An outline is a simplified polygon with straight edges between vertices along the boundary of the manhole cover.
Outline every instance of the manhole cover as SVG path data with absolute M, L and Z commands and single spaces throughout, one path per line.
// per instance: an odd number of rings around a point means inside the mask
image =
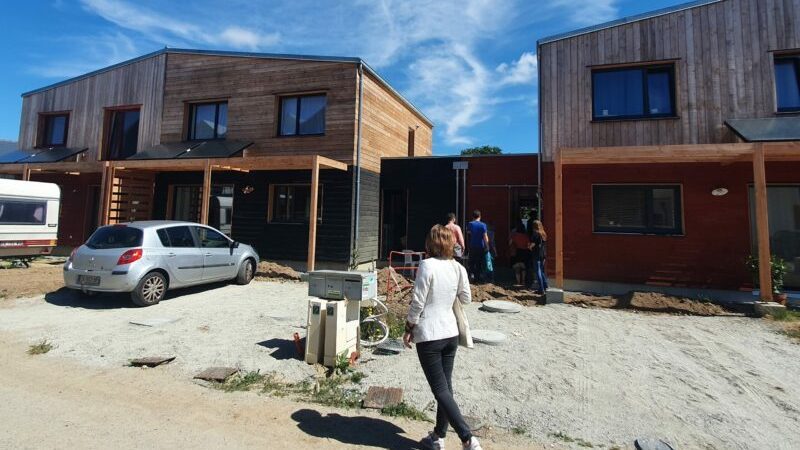
M 389 339 L 375 348 L 375 353 L 379 354 L 388 355 L 396 355 L 401 353 L 404 349 L 402 341 L 397 339 Z
M 482 307 L 485 310 L 490 312 L 509 313 L 517 313 L 521 311 L 522 307 L 518 304 L 512 302 L 499 300 L 490 300 L 483 302 Z
M 500 332 L 491 330 L 486 330 L 474 329 L 470 331 L 474 342 L 481 343 L 488 345 L 500 345 L 507 339 L 506 335 Z

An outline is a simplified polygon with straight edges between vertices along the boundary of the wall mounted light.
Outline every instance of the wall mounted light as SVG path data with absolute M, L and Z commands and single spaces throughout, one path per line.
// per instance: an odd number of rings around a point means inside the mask
M 248 185 L 243 186 L 241 190 L 243 194 L 249 194 L 253 192 L 254 191 L 254 187 L 253 186 L 248 184 Z
M 717 187 L 712 190 L 711 193 L 714 196 L 720 197 L 728 194 L 728 189 L 724 187 Z

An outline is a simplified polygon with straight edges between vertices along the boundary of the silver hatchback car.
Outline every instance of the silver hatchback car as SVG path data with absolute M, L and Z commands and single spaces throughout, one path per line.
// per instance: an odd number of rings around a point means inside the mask
M 90 295 L 101 292 L 130 292 L 133 302 L 140 306 L 154 305 L 164 298 L 166 291 L 170 289 L 228 280 L 234 280 L 239 284 L 247 284 L 254 278 L 259 259 L 257 254 L 251 246 L 231 240 L 216 229 L 198 223 L 170 221 L 142 221 L 100 227 L 90 237 L 87 242 L 74 250 L 64 266 L 64 279 L 66 287 L 78 290 Z

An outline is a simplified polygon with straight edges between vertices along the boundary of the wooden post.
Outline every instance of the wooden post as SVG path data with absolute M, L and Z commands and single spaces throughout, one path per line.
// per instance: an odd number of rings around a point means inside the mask
M 554 155 L 555 177 L 555 187 L 554 191 L 555 203 L 555 284 L 557 288 L 564 289 L 564 270 L 563 249 L 564 245 L 563 226 L 563 167 L 561 157 L 561 150 L 558 148 Z
M 30 168 L 28 164 L 24 164 L 23 166 L 22 179 L 24 181 L 30 181 L 31 172 Z
M 99 198 L 98 219 L 98 225 L 101 226 L 106 224 L 106 202 L 107 188 L 108 168 L 109 162 L 104 162 L 102 166 L 101 173 L 101 178 Z
M 200 222 L 203 224 L 208 224 L 210 200 L 211 178 L 211 163 L 208 158 L 205 162 L 201 202 L 201 213 Z
M 307 272 L 312 272 L 315 268 L 315 252 L 316 242 L 317 220 L 318 198 L 319 176 L 319 166 L 318 155 L 314 155 L 312 161 L 311 185 L 310 189 L 311 199 L 310 203 L 309 226 L 308 251 L 307 268 Z
M 757 144 L 754 150 L 753 157 L 754 185 L 754 193 L 756 208 L 756 226 L 758 249 L 759 271 L 760 299 L 763 301 L 772 301 L 771 260 L 769 230 L 767 186 L 766 181 L 764 149 L 762 144 Z

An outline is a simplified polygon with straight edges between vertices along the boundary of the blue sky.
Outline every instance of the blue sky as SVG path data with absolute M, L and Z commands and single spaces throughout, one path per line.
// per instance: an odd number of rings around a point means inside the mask
M 434 154 L 450 154 L 474 145 L 498 145 L 507 153 L 537 151 L 536 39 L 546 36 L 678 3 L 682 0 L 482 0 L 468 1 L 422 0 L 260 1 L 246 0 L 177 2 L 144 0 L 30 0 L 5 3 L 0 21 L 3 68 L 0 73 L 0 139 L 16 140 L 18 135 L 21 93 L 168 46 L 174 47 L 347 56 L 360 56 L 435 122 Z

